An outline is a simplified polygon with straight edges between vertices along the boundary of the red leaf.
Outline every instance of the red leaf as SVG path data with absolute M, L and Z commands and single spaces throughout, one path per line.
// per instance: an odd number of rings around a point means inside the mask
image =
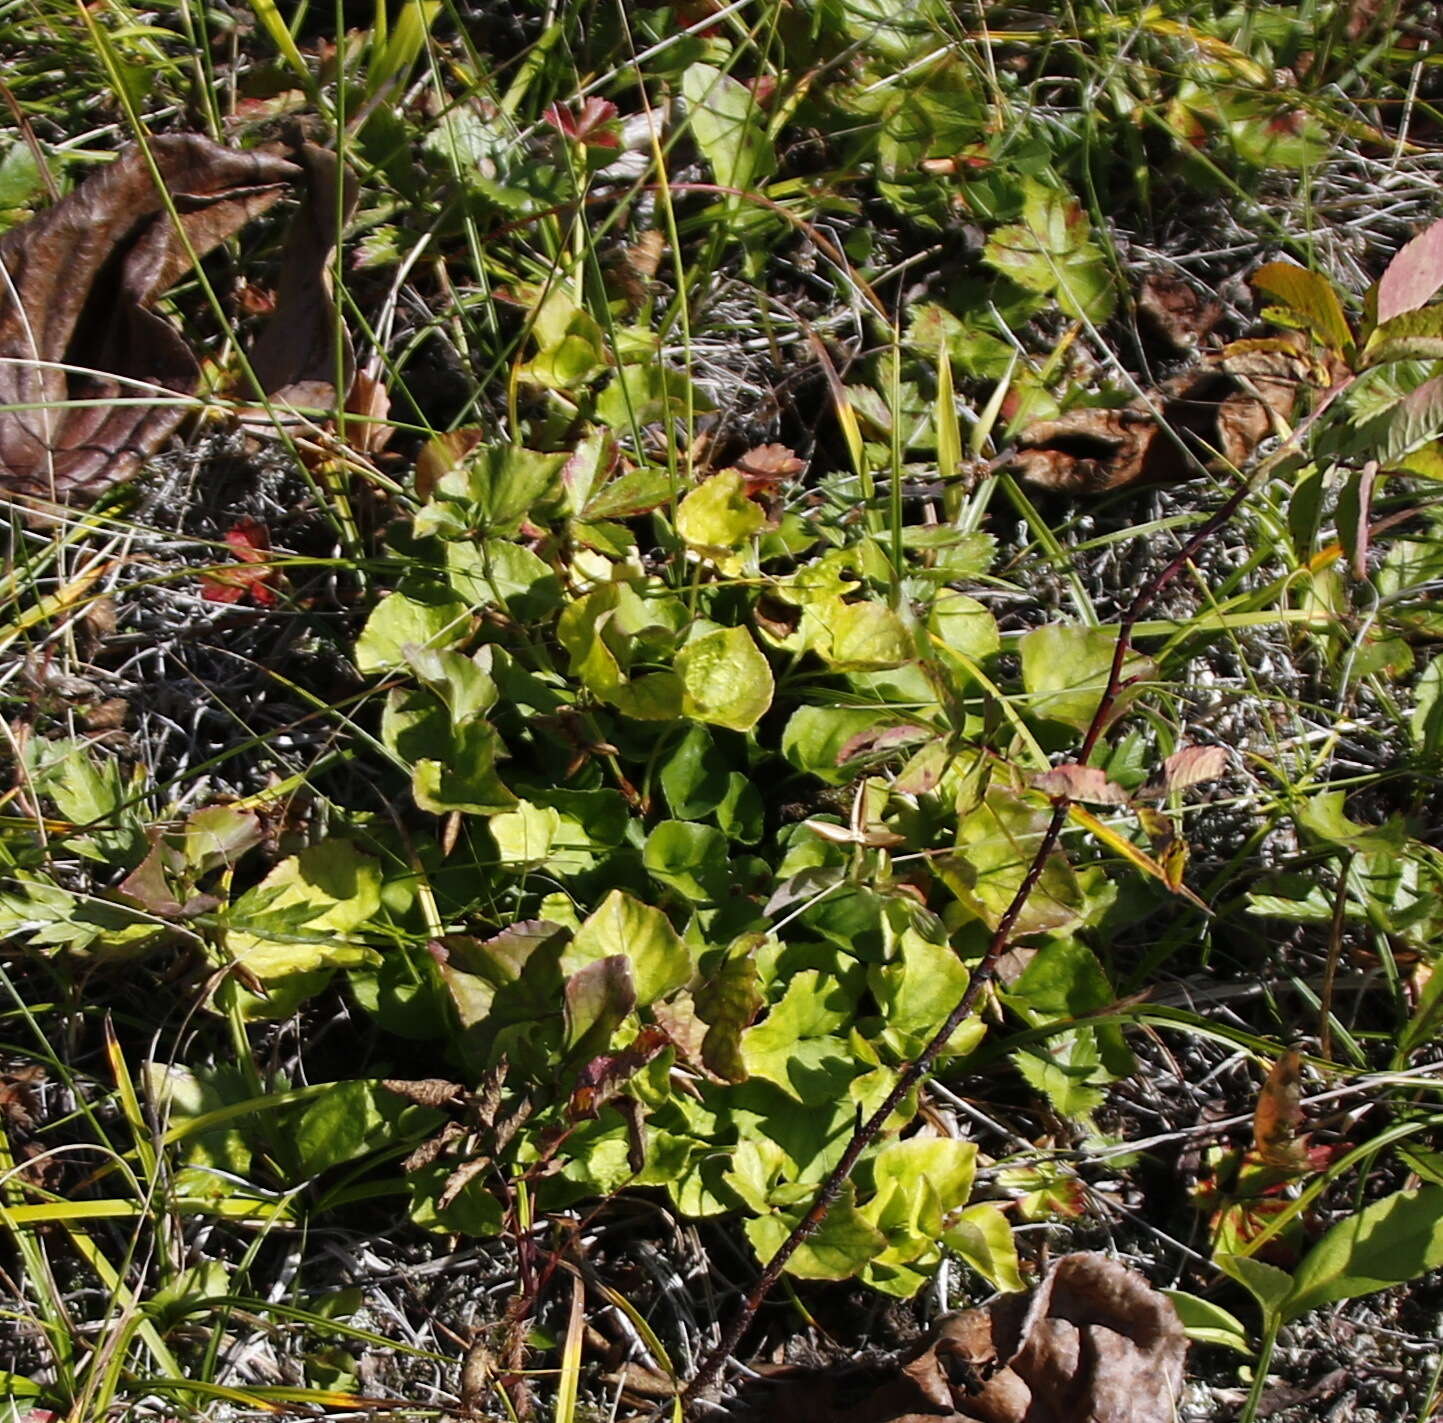
M 1443 285 L 1443 220 L 1439 220 L 1409 241 L 1395 256 L 1379 280 L 1377 289 L 1376 322 L 1380 325 L 1398 315 L 1422 307 Z
M 579 112 L 575 113 L 556 104 L 550 105 L 543 114 L 543 120 L 569 139 L 592 147 L 619 148 L 619 139 L 613 128 L 619 111 L 610 101 L 592 97 L 585 100 Z
M 272 584 L 277 572 L 270 562 L 270 544 L 268 530 L 263 523 L 248 517 L 239 520 L 225 533 L 224 540 L 240 562 L 233 565 L 219 567 L 201 577 L 201 597 L 208 602 L 234 605 L 249 596 L 260 606 L 273 606 L 279 597 Z

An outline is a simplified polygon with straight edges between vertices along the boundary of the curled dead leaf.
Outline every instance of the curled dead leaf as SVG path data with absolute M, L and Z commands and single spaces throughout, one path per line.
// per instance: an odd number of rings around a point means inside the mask
M 287 234 L 274 316 L 261 333 L 250 354 L 250 362 L 260 385 L 274 404 L 328 412 L 336 407 L 338 378 L 343 398 L 354 380 L 354 360 L 349 334 L 337 320 L 332 265 L 337 239 L 337 225 L 348 221 L 358 199 L 358 184 L 334 152 L 307 141 L 299 146 L 294 155 L 304 174 L 303 198 Z
M 277 201 L 300 173 L 293 163 L 272 154 L 229 150 L 197 134 L 154 137 L 145 149 L 133 145 L 62 201 L 0 237 L 0 407 L 0 471 L 9 490 L 63 500 L 96 493 L 126 478 L 175 431 L 187 413 L 182 398 L 195 393 L 200 373 L 196 358 L 177 329 L 151 306 L 191 265 Z M 163 190 L 173 196 L 179 224 L 168 214 Z M 148 395 L 170 403 L 132 403 Z
M 938 1321 L 929 1337 L 894 1366 L 806 1373 L 772 1389 L 753 1417 L 788 1417 L 792 1423 L 1087 1423 L 1159 1423 L 1177 1416 L 1187 1341 L 1172 1303 L 1128 1267 L 1093 1252 L 1062 1256 L 1033 1295 L 1004 1295 L 984 1309 L 967 1310 Z
M 1198 477 L 1212 468 L 1244 468 L 1262 442 L 1288 424 L 1301 390 L 1314 382 L 1315 373 L 1297 343 L 1287 338 L 1235 343 L 1203 364 L 1121 408 L 1072 410 L 1053 420 L 1038 421 L 1021 431 L 1011 466 L 1029 482 L 1066 493 L 1099 493 L 1135 485 L 1169 485 Z
M 289 156 L 270 151 L 238 152 L 194 134 L 173 134 L 130 147 L 55 206 L 0 236 L 0 480 L 10 492 L 65 501 L 93 496 L 133 475 L 182 423 L 201 376 L 198 360 L 179 330 L 152 307 L 201 258 L 300 183 L 305 195 L 287 239 L 274 313 L 250 355 L 259 382 L 272 401 L 290 407 L 335 408 L 338 378 L 349 392 L 354 366 L 348 337 L 337 321 L 330 272 L 338 224 L 355 208 L 357 185 L 331 151 L 304 142 Z M 373 396 L 363 414 L 381 417 Z
M 1138 297 L 1138 311 L 1150 328 L 1177 350 L 1188 351 L 1197 347 L 1222 319 L 1225 309 L 1215 298 L 1203 295 L 1196 287 L 1177 277 L 1155 272 L 1144 278 Z
M 380 1083 L 386 1090 L 401 1096 L 414 1103 L 432 1107 L 439 1107 L 460 1099 L 466 1090 L 460 1084 L 444 1079 L 430 1078 L 413 1080 L 397 1079 L 385 1079 Z

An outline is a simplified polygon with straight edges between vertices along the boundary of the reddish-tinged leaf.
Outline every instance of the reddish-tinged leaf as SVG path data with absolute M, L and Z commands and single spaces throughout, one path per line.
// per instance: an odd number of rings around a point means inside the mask
M 1121 805 L 1127 802 L 1128 797 L 1122 788 L 1109 780 L 1103 770 L 1074 763 L 1066 763 L 1031 777 L 1031 784 L 1051 798 L 1105 805 Z
M 841 766 L 864 754 L 877 754 L 930 739 L 934 735 L 925 728 L 914 726 L 871 727 L 850 737 L 840 746 L 836 754 L 836 764 Z
M 224 535 L 225 541 L 242 561 L 255 563 L 267 561 L 271 545 L 267 525 L 252 518 L 242 517 Z
M 1396 316 L 1423 306 L 1443 285 L 1443 220 L 1439 220 L 1412 239 L 1399 250 L 1377 283 L 1375 322 L 1380 325 Z
M 1302 1119 L 1301 1094 L 1301 1057 L 1297 1050 L 1289 1048 L 1276 1062 L 1259 1093 L 1254 1115 L 1253 1130 L 1255 1150 L 1264 1162 L 1274 1165 L 1297 1164 L 1296 1130 Z
M 580 1070 L 568 1106 L 568 1116 L 574 1121 L 598 1116 L 601 1106 L 616 1096 L 633 1077 L 670 1045 L 670 1037 L 663 1027 L 648 1025 L 643 1028 L 628 1047 L 619 1052 L 601 1054 L 586 1062 Z
M 1159 798 L 1195 785 L 1215 780 L 1226 773 L 1230 758 L 1226 749 L 1219 746 L 1188 746 L 1176 751 L 1166 759 L 1160 771 L 1137 794 L 1142 797 Z
M 243 518 L 230 528 L 223 537 L 240 562 L 235 565 L 215 569 L 202 577 L 201 596 L 207 601 L 225 604 L 238 603 L 248 596 L 261 606 L 272 606 L 278 601 L 278 594 L 272 585 L 276 572 L 270 563 L 270 545 L 268 531 L 265 525 L 253 519 Z
M 615 104 L 592 96 L 584 101 L 579 111 L 574 112 L 555 104 L 550 105 L 542 116 L 544 120 L 567 138 L 591 147 L 614 148 L 619 147 L 619 138 L 614 128 L 618 112 Z

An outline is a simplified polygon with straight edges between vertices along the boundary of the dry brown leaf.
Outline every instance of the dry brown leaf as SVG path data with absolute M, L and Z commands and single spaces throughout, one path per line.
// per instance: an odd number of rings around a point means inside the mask
M 1138 299 L 1138 310 L 1153 330 L 1178 351 L 1194 350 L 1222 319 L 1225 309 L 1216 299 L 1202 294 L 1192 285 L 1176 277 L 1154 273 L 1143 280 Z
M 354 359 L 349 335 L 337 319 L 332 268 L 339 220 L 343 226 L 355 209 L 359 184 L 332 151 L 306 141 L 294 153 L 305 175 L 304 197 L 286 237 L 275 315 L 262 332 L 249 356 L 259 383 L 273 402 L 302 409 L 329 411 L 336 407 L 338 372 L 344 396 L 354 379 Z
M 1066 493 L 1099 493 L 1135 485 L 1169 485 L 1197 477 L 1213 466 L 1244 468 L 1262 441 L 1279 432 L 1290 419 L 1300 390 L 1312 381 L 1313 372 L 1297 342 L 1286 338 L 1236 343 L 1149 395 L 1119 409 L 1081 409 L 1029 426 L 1020 433 L 1011 465 L 1029 482 Z
M 430 1078 L 426 1079 L 383 1079 L 380 1086 L 417 1104 L 432 1107 L 439 1107 L 460 1099 L 466 1093 L 463 1086 L 445 1079 Z
M 611 264 L 611 269 L 631 308 L 638 308 L 644 304 L 651 292 L 665 247 L 665 238 L 659 230 L 649 230 L 642 233 L 637 241 L 627 246 Z
M 1171 1302 L 1126 1266 L 1093 1252 L 1062 1257 L 1032 1296 L 1004 1295 L 984 1310 L 968 1310 L 939 1320 L 929 1337 L 891 1370 L 877 1367 L 811 1372 L 769 1392 L 753 1417 L 787 1417 L 793 1423 L 1069 1423 L 1166 1423 L 1176 1417 L 1187 1341 Z
M 149 140 L 149 153 L 132 146 L 60 203 L 0 236 L 0 406 L 11 407 L 0 414 L 0 477 L 11 491 L 67 499 L 96 493 L 127 477 L 170 436 L 187 414 L 182 405 L 111 404 L 157 391 L 185 397 L 197 389 L 200 366 L 178 330 L 150 306 L 203 256 L 275 202 L 299 174 L 295 165 L 275 155 L 230 150 L 198 135 L 167 135 Z M 174 198 L 183 237 L 167 212 L 157 177 Z
M 350 447 L 359 453 L 372 454 L 379 452 L 388 444 L 394 432 L 394 426 L 386 422 L 392 404 L 386 386 L 366 371 L 357 371 L 353 377 L 346 405 L 347 413 L 359 417 L 356 422 L 347 426 L 347 437 Z

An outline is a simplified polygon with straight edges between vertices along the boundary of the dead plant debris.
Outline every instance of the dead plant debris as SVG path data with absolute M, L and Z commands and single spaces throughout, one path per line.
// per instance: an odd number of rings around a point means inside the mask
M 70 501 L 92 497 L 128 478 L 173 435 L 188 413 L 184 399 L 197 391 L 201 367 L 186 338 L 153 304 L 202 258 L 301 183 L 306 196 L 287 243 L 275 316 L 258 342 L 252 360 L 265 392 L 288 405 L 333 404 L 338 370 L 348 385 L 353 371 L 348 341 L 336 356 L 336 323 L 328 276 L 337 210 L 348 213 L 355 202 L 355 182 L 340 175 L 335 155 L 308 142 L 289 157 L 275 151 L 238 152 L 196 134 L 174 134 L 132 146 L 56 205 L 0 237 L 0 452 L 0 484 L 13 493 Z M 344 203 L 338 202 L 337 184 L 345 183 Z
M 1133 486 L 1172 485 L 1202 476 L 1211 470 L 1243 469 L 1262 442 L 1287 426 L 1302 390 L 1318 381 L 1298 342 L 1285 338 L 1236 342 L 1187 372 L 1119 408 L 1087 408 L 1070 411 L 1055 419 L 1034 422 L 1021 432 L 1012 465 L 1028 482 L 1064 493 L 1100 493 Z
M 1033 1295 L 1002 1295 L 985 1309 L 971 1309 L 943 1317 L 919 1346 L 892 1368 L 787 1372 L 786 1382 L 766 1394 L 765 1407 L 750 1416 L 788 1417 L 795 1423 L 1128 1423 L 1161 1423 L 1174 1417 L 1182 1385 L 1187 1339 L 1171 1302 L 1125 1265 L 1094 1252 L 1062 1256 Z

